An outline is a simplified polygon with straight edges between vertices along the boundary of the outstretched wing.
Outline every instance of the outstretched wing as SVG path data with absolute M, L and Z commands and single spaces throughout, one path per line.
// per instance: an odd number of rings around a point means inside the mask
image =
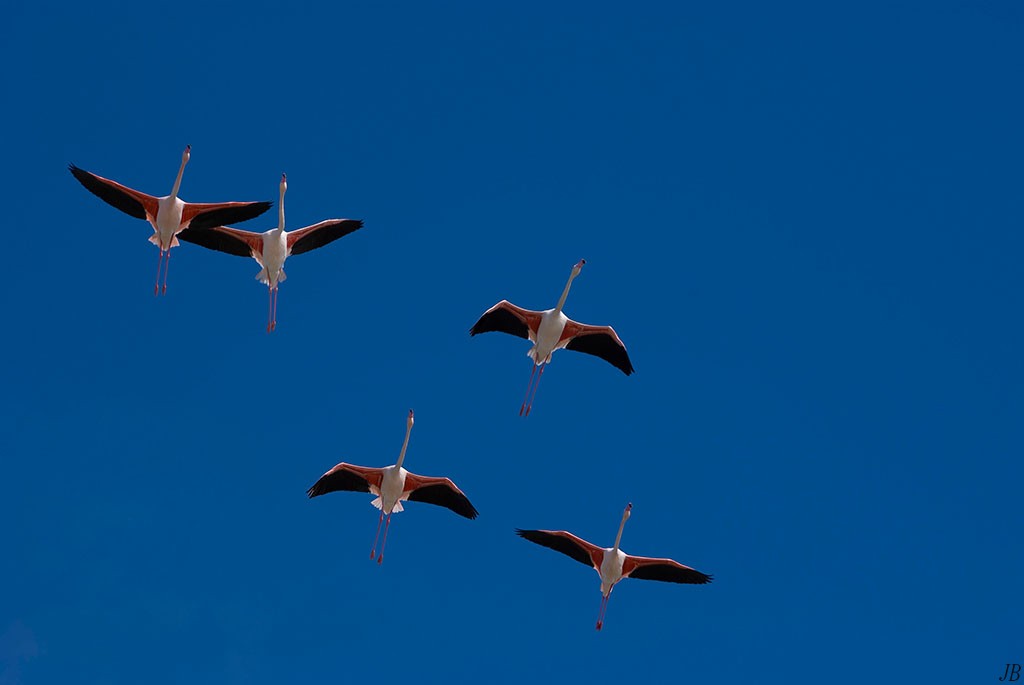
M 628 555 L 624 561 L 622 573 L 623 577 L 689 584 L 703 584 L 710 583 L 714 577 L 667 558 L 651 558 Z
M 154 221 L 160 204 L 158 198 L 129 188 L 109 179 L 98 176 L 77 167 L 73 164 L 69 164 L 69 169 L 73 176 L 89 191 L 112 206 L 129 215 L 139 219 L 147 220 L 147 216 Z
M 229 224 L 239 223 L 256 217 L 267 211 L 274 203 L 267 201 L 258 202 L 232 202 L 203 204 L 199 203 L 185 203 L 182 214 L 181 225 L 186 228 L 204 229 Z
M 585 565 L 600 569 L 604 556 L 604 549 L 590 543 L 566 531 L 526 530 L 516 529 L 516 534 L 522 538 L 562 553 Z
M 627 375 L 633 374 L 634 370 L 622 341 L 610 326 L 591 326 L 575 322 L 570 320 L 563 331 L 562 338 L 565 349 L 577 351 L 599 357 L 610 363 Z
M 191 227 L 178 234 L 178 239 L 195 244 L 214 250 L 234 255 L 246 257 L 262 255 L 263 243 L 262 235 L 225 226 L 216 226 L 208 229 L 202 229 Z
M 531 339 L 535 336 L 542 317 L 542 312 L 527 310 L 512 304 L 506 300 L 502 300 L 484 313 L 470 330 L 470 335 L 474 336 L 481 333 L 498 331 L 526 339 Z
M 290 254 L 301 254 L 326 245 L 363 227 L 363 221 L 350 219 L 329 219 L 287 234 L 287 242 Z
M 465 495 L 450 479 L 442 477 L 427 477 L 409 473 L 407 473 L 404 490 L 408 492 L 407 499 L 411 501 L 419 501 L 447 508 L 459 515 L 473 520 L 478 516 L 478 512 Z
M 310 498 L 336 491 L 370 492 L 371 485 L 379 489 L 382 478 L 382 469 L 357 466 L 345 463 L 339 463 L 327 472 L 312 486 L 307 490 L 307 494 Z

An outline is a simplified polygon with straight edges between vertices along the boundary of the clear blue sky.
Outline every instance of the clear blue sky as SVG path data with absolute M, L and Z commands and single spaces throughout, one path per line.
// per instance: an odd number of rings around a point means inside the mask
M 1021 299 L 1024 12 L 1016 2 L 715 4 L 627 6 L 620 3 L 354 3 L 12 4 L 0 25 L 4 114 L 3 363 L 0 367 L 0 684 L 48 683 L 529 682 L 657 677 L 660 682 L 987 682 L 1024 657 Z M 167 297 L 151 295 L 156 258 L 148 226 L 101 203 L 66 173 L 68 162 L 158 196 L 169 192 L 185 143 L 193 146 L 181 193 L 190 201 L 275 199 L 280 173 L 288 173 L 291 228 L 338 216 L 365 219 L 364 230 L 289 262 L 274 335 L 265 334 L 266 296 L 254 262 L 187 245 L 174 250 Z M 630 379 L 596 358 L 558 352 L 528 421 L 516 416 L 529 373 L 525 341 L 495 334 L 470 339 L 467 328 L 502 297 L 534 310 L 553 306 L 574 262 L 588 260 L 565 308 L 578 321 L 615 325 L 638 371 Z M 397 457 L 409 407 L 417 416 L 406 465 L 417 473 L 452 476 L 482 513 L 475 522 L 416 502 L 394 518 L 383 568 L 367 558 L 377 515 L 367 496 L 344 493 L 309 501 L 303 491 L 338 461 L 383 467 Z M 625 502 L 635 503 L 622 545 L 630 553 L 671 557 L 716 576 L 708 587 L 625 580 L 613 593 L 604 632 L 595 632 L 599 577 L 570 559 L 515 538 L 513 528 L 563 528 L 610 546 Z M 242 227 L 262 231 L 275 225 L 273 212 Z

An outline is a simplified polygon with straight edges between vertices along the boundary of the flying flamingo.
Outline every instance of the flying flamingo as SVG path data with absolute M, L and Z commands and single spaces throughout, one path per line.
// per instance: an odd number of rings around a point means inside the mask
M 377 558 L 378 564 L 382 563 L 384 547 L 392 513 L 403 511 L 402 501 L 420 501 L 445 507 L 466 518 L 475 519 L 478 513 L 463 492 L 448 478 L 420 476 L 409 472 L 402 467 L 414 421 L 414 412 L 409 410 L 406 435 L 396 464 L 381 468 L 372 468 L 340 463 L 324 474 L 306 493 L 311 498 L 339 490 L 367 492 L 377 497 L 370 503 L 381 511 L 369 559 L 374 559 L 382 522 L 387 515 L 380 552 Z
M 627 375 L 632 374 L 634 370 L 622 341 L 610 326 L 595 326 L 578 323 L 566 317 L 562 310 L 573 281 L 578 276 L 586 262 L 581 259 L 572 269 L 568 282 L 555 308 L 542 311 L 526 310 L 503 300 L 485 312 L 470 330 L 470 336 L 493 331 L 498 331 L 528 339 L 535 344 L 526 354 L 533 359 L 530 380 L 519 416 L 528 416 L 542 375 L 554 352 L 563 348 L 597 356 L 607 361 Z
M 170 249 L 179 245 L 177 234 L 189 227 L 206 228 L 225 223 L 237 223 L 257 217 L 272 206 L 272 202 L 233 202 L 201 204 L 184 202 L 178 196 L 184 170 L 190 156 L 190 146 L 186 146 L 177 176 L 170 194 L 163 197 L 155 197 L 127 187 L 116 182 L 96 175 L 70 164 L 68 169 L 85 188 L 112 206 L 134 217 L 148 221 L 156 232 L 148 239 L 160 249 L 154 294 L 161 292 L 160 285 L 161 269 L 164 277 L 162 292 L 166 293 L 167 271 L 169 265 Z
M 609 597 L 615 584 L 626 577 L 690 584 L 705 584 L 713 581 L 711 576 L 667 558 L 651 558 L 628 555 L 619 549 L 624 526 L 633 506 L 630 502 L 625 509 L 618 533 L 612 548 L 600 548 L 566 531 L 526 530 L 516 529 L 517 535 L 537 544 L 556 550 L 596 570 L 600 574 L 602 599 L 596 629 L 601 631 Z
M 220 226 L 199 229 L 191 228 L 180 235 L 181 240 L 226 253 L 255 259 L 262 268 L 255 278 L 268 287 L 268 333 L 276 328 L 277 294 L 279 284 L 287 279 L 282 266 L 289 255 L 304 253 L 320 247 L 362 228 L 362 220 L 344 219 L 330 219 L 290 232 L 284 231 L 285 223 L 284 199 L 287 188 L 286 175 L 282 174 L 280 184 L 279 222 L 277 227 L 261 234 Z

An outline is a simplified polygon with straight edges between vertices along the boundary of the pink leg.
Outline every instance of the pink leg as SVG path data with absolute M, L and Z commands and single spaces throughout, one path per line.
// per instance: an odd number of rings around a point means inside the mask
M 167 275 L 169 270 L 170 248 L 167 248 L 166 255 L 164 265 L 164 279 L 162 289 L 162 294 L 166 294 L 167 284 Z
M 273 315 L 273 288 L 268 286 L 268 315 L 267 332 L 269 333 L 271 330 L 271 323 Z
M 380 553 L 377 559 L 378 564 L 382 564 L 384 549 L 385 545 L 391 517 L 391 514 L 388 514 L 385 525 L 383 537 L 381 543 L 381 548 Z
M 273 291 L 273 306 L 271 327 L 271 331 L 276 330 L 276 319 L 277 305 L 279 290 L 276 285 Z
M 156 274 L 156 278 L 154 288 L 154 294 L 155 296 L 159 294 L 159 288 L 161 269 L 162 268 L 164 252 L 162 248 L 157 248 L 159 249 L 158 260 L 158 266 Z
M 599 613 L 599 617 L 596 626 L 596 628 L 599 632 L 602 628 L 603 624 L 606 610 L 610 594 L 602 597 Z
M 375 553 L 377 542 L 379 537 L 384 516 L 383 510 L 381 510 L 375 535 L 373 546 L 371 549 L 370 558 L 372 561 L 375 557 Z
M 533 393 L 526 408 L 525 416 L 529 416 L 529 415 L 542 376 L 547 364 L 543 364 L 540 366 L 540 370 L 537 376 L 536 383 L 534 384 Z
M 529 382 L 525 397 L 521 407 L 519 415 L 523 416 L 526 406 L 528 400 L 530 395 L 530 391 L 532 387 L 537 366 L 531 362 L 531 373 Z

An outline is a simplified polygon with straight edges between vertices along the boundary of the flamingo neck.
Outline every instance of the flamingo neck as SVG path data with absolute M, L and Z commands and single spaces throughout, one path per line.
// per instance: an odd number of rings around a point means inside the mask
M 563 292 L 561 296 L 555 309 L 556 312 L 561 312 L 570 290 L 571 285 L 573 281 L 577 274 L 574 269 L 574 272 L 570 276 Z
M 283 188 L 280 194 L 279 207 L 279 224 L 277 228 L 279 232 L 283 231 L 285 227 L 285 215 L 284 202 L 285 192 Z
M 181 165 L 172 189 L 171 194 L 170 193 L 171 198 L 177 198 L 179 192 L 184 170 L 187 163 L 185 160 L 182 160 Z
M 407 426 L 407 431 L 400 454 L 396 463 L 396 468 L 401 468 L 405 457 L 411 433 L 412 424 L 410 422 Z
M 626 521 L 628 518 L 628 512 L 624 513 L 615 541 L 613 548 L 614 551 L 618 551 L 620 546 L 621 539 Z

